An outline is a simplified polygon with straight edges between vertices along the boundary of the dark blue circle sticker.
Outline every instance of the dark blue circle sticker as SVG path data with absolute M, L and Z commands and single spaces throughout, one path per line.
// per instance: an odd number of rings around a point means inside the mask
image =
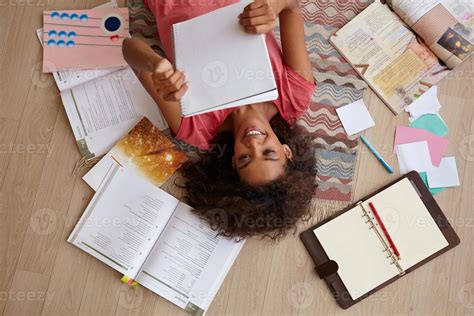
M 108 18 L 107 18 L 104 23 L 104 25 L 105 29 L 109 32 L 114 32 L 118 30 L 121 26 L 121 20 L 117 17 L 113 16 Z

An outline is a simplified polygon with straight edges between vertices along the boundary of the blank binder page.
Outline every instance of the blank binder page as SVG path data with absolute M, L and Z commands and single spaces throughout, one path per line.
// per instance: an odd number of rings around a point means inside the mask
M 338 273 L 351 296 L 354 300 L 358 298 L 398 274 L 399 272 L 395 265 L 391 264 L 382 244 L 376 233 L 370 227 L 370 223 L 366 223 L 366 217 L 363 217 L 363 209 L 359 206 L 355 207 L 325 224 L 315 229 L 314 232 L 329 258 L 337 262 L 339 268 Z
M 447 241 L 408 178 L 404 178 L 390 187 L 364 202 L 365 209 L 369 211 L 368 202 L 373 202 L 392 239 L 400 254 L 401 259 L 399 262 L 403 269 L 407 269 L 440 250 L 448 245 Z

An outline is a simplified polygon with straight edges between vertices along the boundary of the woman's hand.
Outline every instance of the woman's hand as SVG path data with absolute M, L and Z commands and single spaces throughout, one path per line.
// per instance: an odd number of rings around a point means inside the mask
M 250 33 L 263 34 L 272 31 L 276 24 L 276 19 L 278 14 L 271 5 L 269 0 L 257 0 L 252 3 L 246 6 L 243 12 L 239 16 L 239 22 L 244 28 L 246 32 Z
M 247 33 L 263 34 L 272 31 L 276 24 L 276 20 L 281 12 L 286 9 L 292 9 L 297 6 L 297 0 L 255 0 L 254 2 L 246 6 L 243 11 L 239 16 L 239 22 L 244 28 Z
M 141 40 L 137 39 L 128 38 L 123 41 L 123 45 L 122 49 L 124 58 L 133 69 L 139 73 L 143 71 L 150 73 L 152 81 L 151 83 L 158 94 L 164 101 L 179 101 L 187 90 L 188 86 L 185 82 L 185 77 L 183 72 L 175 70 L 170 62 L 153 51 L 150 46 Z
M 152 78 L 154 86 L 158 93 L 164 100 L 169 101 L 179 101 L 183 96 L 188 89 L 188 85 L 185 81 L 185 74 L 181 71 L 175 70 L 170 62 L 166 59 L 160 57 L 155 63 L 154 67 L 154 71 L 152 73 Z

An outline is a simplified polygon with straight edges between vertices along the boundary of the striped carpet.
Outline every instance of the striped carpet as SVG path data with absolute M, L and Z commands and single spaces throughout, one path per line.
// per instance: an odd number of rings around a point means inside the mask
M 300 2 L 305 22 L 305 31 L 307 46 L 313 66 L 317 87 L 313 95 L 309 109 L 295 124 L 299 134 L 305 139 L 310 138 L 316 149 L 317 189 L 314 194 L 313 205 L 317 221 L 338 210 L 350 202 L 358 142 L 356 138 L 347 136 L 335 111 L 337 107 L 354 101 L 361 98 L 366 85 L 358 76 L 353 69 L 332 46 L 328 40 L 331 35 L 366 7 L 372 0 L 304 0 Z M 132 36 L 141 38 L 147 42 L 158 52 L 162 54 L 153 15 L 143 5 L 142 0 L 128 0 Z M 277 28 L 275 34 L 278 40 L 279 33 Z
M 311 101 L 309 109 L 296 123 L 301 133 L 311 135 L 316 150 L 317 188 L 314 195 L 313 204 L 317 215 L 314 219 L 319 220 L 349 204 L 351 197 L 358 142 L 357 138 L 347 136 L 336 113 L 336 108 L 362 98 L 366 83 L 361 80 L 353 69 L 328 41 L 330 36 L 370 4 L 367 0 L 304 0 L 300 2 L 305 22 L 305 30 L 307 46 L 313 66 L 317 87 Z

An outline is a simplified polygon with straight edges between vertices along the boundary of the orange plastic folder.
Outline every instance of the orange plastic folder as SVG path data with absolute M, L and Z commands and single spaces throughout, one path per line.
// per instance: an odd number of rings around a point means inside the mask
M 100 68 L 120 67 L 126 65 L 121 50 L 123 39 L 129 36 L 129 16 L 127 8 L 105 8 L 89 10 L 67 10 L 43 11 L 43 72 Z

